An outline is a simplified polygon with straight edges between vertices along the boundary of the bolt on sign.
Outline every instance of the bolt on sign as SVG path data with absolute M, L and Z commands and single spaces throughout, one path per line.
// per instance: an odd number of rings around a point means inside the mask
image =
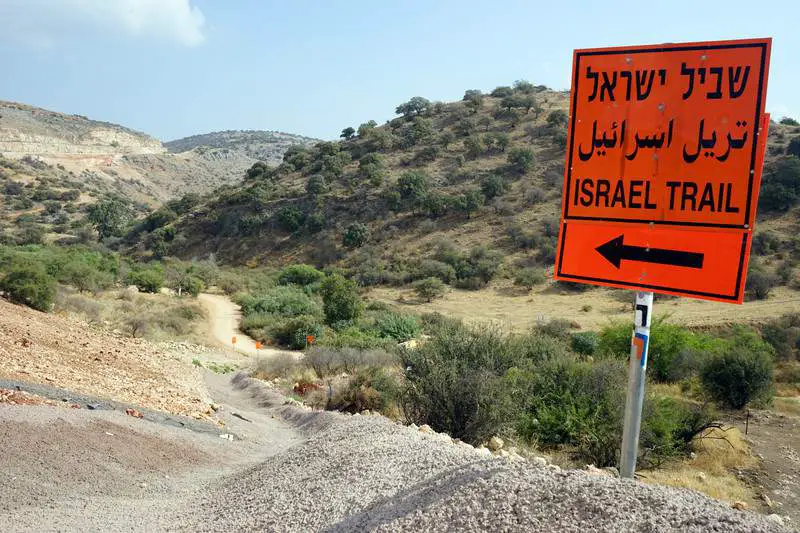
M 576 50 L 574 54 L 569 130 L 561 220 L 555 274 L 557 280 L 601 285 L 730 302 L 742 302 L 770 116 L 764 113 L 771 39 L 744 40 Z

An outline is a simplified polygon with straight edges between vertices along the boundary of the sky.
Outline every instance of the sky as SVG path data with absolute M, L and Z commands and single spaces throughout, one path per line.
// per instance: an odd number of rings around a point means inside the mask
M 466 89 L 488 90 L 524 79 L 556 89 L 569 89 L 572 55 L 575 48 L 763 37 L 773 37 L 767 108 L 775 118 L 800 115 L 800 1 L 688 1 L 586 2 L 383 0 L 0 0 L 0 98 L 116 123 L 146 132 L 164 141 L 200 133 L 231 129 L 277 130 L 326 139 L 337 138 L 342 129 L 373 119 L 380 123 L 393 117 L 395 107 L 415 95 L 442 101 L 459 100 Z

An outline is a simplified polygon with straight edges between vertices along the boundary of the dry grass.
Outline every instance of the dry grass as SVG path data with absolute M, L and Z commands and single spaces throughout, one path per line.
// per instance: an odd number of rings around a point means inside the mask
M 196 300 L 189 298 L 180 298 L 164 294 L 139 294 L 124 290 L 114 290 L 91 295 L 78 292 L 62 286 L 56 300 L 56 309 L 59 313 L 79 317 L 104 329 L 117 331 L 131 337 L 143 337 L 152 340 L 184 340 L 192 342 L 201 342 L 206 338 L 203 329 L 205 322 L 205 310 Z
M 632 321 L 632 304 L 621 300 L 622 291 L 598 288 L 579 293 L 560 290 L 550 283 L 534 288 L 529 294 L 521 293 L 507 280 L 500 280 L 479 291 L 452 289 L 443 298 L 419 305 L 410 288 L 374 288 L 369 293 L 369 298 L 408 307 L 416 313 L 439 312 L 472 322 L 494 322 L 516 331 L 527 330 L 538 322 L 556 318 L 566 318 L 576 321 L 584 329 L 598 329 L 613 320 Z M 658 301 L 655 306 L 656 315 L 669 314 L 671 322 L 693 326 L 709 326 L 736 323 L 757 323 L 782 314 L 800 311 L 800 292 L 784 287 L 777 287 L 768 300 L 747 302 L 740 306 L 723 303 L 680 298 Z M 590 311 L 581 311 L 588 305 Z M 632 302 L 633 295 L 626 299 Z
M 784 415 L 800 417 L 800 398 L 796 397 L 788 397 L 776 396 L 773 401 L 772 411 Z
M 693 458 L 666 465 L 659 469 L 641 471 L 643 481 L 697 490 L 721 501 L 744 501 L 753 508 L 756 504 L 756 496 L 752 489 L 735 476 L 735 470 L 756 468 L 758 460 L 751 454 L 749 446 L 738 429 L 731 427 L 724 431 L 716 428 L 706 433 L 704 438 L 696 438 L 693 447 L 697 457 Z

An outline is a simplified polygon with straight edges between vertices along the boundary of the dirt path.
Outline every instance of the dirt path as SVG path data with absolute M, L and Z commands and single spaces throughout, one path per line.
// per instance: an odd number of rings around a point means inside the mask
M 235 354 L 241 354 L 249 356 L 267 356 L 293 352 L 285 351 L 267 347 L 256 349 L 256 341 L 248 336 L 239 329 L 241 317 L 240 307 L 226 296 L 204 293 L 198 296 L 198 300 L 205 306 L 209 315 L 208 319 L 211 336 L 219 345 L 226 348 L 229 353 L 233 354 L 236 360 Z M 237 337 L 235 346 L 232 342 L 233 337 Z

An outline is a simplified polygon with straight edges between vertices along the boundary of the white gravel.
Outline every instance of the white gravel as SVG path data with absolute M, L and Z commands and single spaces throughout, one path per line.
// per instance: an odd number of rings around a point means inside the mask
M 783 531 L 781 527 L 754 513 L 738 511 L 695 492 L 649 485 L 576 471 L 562 471 L 525 461 L 491 457 L 471 447 L 455 443 L 445 435 L 424 433 L 377 416 L 348 416 L 330 413 L 310 413 L 294 408 L 283 408 L 283 415 L 304 428 L 311 438 L 279 455 L 225 479 L 203 496 L 205 505 L 185 522 L 190 529 L 200 531 L 439 531 L 645 531 L 750 532 Z

